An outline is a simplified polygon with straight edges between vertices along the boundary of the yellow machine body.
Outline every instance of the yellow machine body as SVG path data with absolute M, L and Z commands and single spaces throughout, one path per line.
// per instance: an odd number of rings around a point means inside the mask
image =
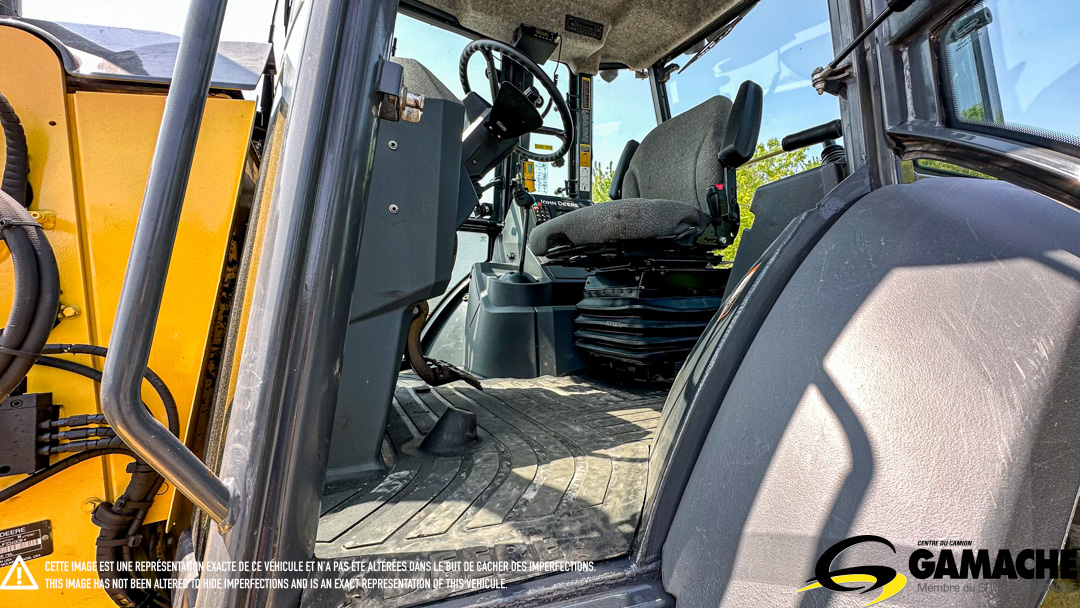
M 166 98 L 162 89 L 122 87 L 78 91 L 70 84 L 56 51 L 41 39 L 25 31 L 0 24 L 0 77 L 0 91 L 8 98 L 22 121 L 28 142 L 33 211 L 45 228 L 60 270 L 62 315 L 48 340 L 53 343 L 81 343 L 107 346 Z M 182 438 L 190 443 L 196 405 L 200 402 L 232 227 L 254 116 L 254 101 L 211 96 L 207 102 L 164 297 L 157 325 L 149 365 L 164 379 L 178 403 Z M 93 572 L 76 574 L 47 571 L 48 562 L 93 563 L 98 528 L 91 523 L 91 511 L 98 501 L 112 501 L 122 493 L 129 476 L 124 470 L 130 458 L 115 456 L 80 463 L 0 504 L 0 531 L 48 520 L 54 552 L 26 562 L 39 590 L 0 591 L 1 605 L 52 606 L 114 606 L 102 589 L 54 588 L 68 579 L 97 579 Z M 100 413 L 97 384 L 78 375 L 38 366 L 28 376 L 28 393 L 51 393 L 61 416 Z M 8 318 L 14 282 L 9 252 L 0 241 L 0 318 Z M 167 522 L 178 513 L 174 488 L 165 483 L 145 522 Z M 159 398 L 145 385 L 143 398 L 159 421 L 165 418 Z M 71 359 L 102 370 L 102 361 L 81 355 Z M 0 487 L 7 487 L 22 477 L 0 477 Z M 52 463 L 68 455 L 53 456 Z

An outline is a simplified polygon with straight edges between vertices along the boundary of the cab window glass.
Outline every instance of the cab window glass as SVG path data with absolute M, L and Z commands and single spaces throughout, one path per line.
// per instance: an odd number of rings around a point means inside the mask
M 465 94 L 459 78 L 458 67 L 461 52 L 471 40 L 463 36 L 431 25 L 399 13 L 395 30 L 397 56 L 415 59 L 430 71 L 459 98 L 463 98 Z M 533 163 L 535 190 L 543 194 L 554 194 L 556 190 L 564 186 L 567 169 L 565 164 L 561 169 L 550 163 Z M 469 61 L 469 80 L 472 90 L 491 103 L 490 87 L 486 74 L 486 64 L 481 53 L 475 53 Z M 558 149 L 561 144 L 560 139 L 549 135 L 531 134 L 522 140 L 530 149 L 538 153 L 548 153 Z M 541 66 L 553 79 L 558 76 L 557 87 L 565 93 L 568 77 L 568 69 L 553 58 Z M 557 111 L 554 107 L 549 107 L 544 119 L 544 126 L 561 128 L 562 124 Z M 487 188 L 480 199 L 488 203 L 493 202 L 494 188 Z M 481 185 L 488 185 L 494 178 L 494 170 L 480 180 Z M 494 54 L 496 69 L 502 69 L 499 54 Z M 546 91 L 540 91 L 547 107 L 548 95 Z
M 432 25 L 402 14 L 398 14 L 394 33 L 396 40 L 395 55 L 416 60 L 431 72 L 460 99 L 465 96 L 458 74 L 458 62 L 461 52 L 471 40 L 461 35 Z M 483 60 L 477 54 L 470 63 L 469 70 L 470 83 L 475 90 L 487 99 L 489 95 Z
M 672 116 L 685 112 L 717 94 L 734 99 L 742 82 L 750 79 L 760 85 L 764 93 L 762 123 L 756 157 L 771 155 L 758 162 L 751 162 L 737 171 L 741 227 L 735 243 L 721 252 L 725 261 L 732 260 L 741 241 L 742 232 L 753 225 L 754 219 L 750 206 L 759 187 L 820 165 L 821 146 L 779 154 L 780 142 L 787 135 L 840 118 L 840 107 L 836 97 L 818 94 L 810 79 L 815 68 L 829 64 L 833 57 L 831 30 L 827 2 L 823 0 L 762 0 L 727 31 L 715 34 L 672 63 L 682 66 L 672 72 L 666 85 Z
M 607 201 L 613 171 L 628 140 L 641 141 L 656 124 L 656 117 L 649 79 L 637 78 L 638 74 L 630 70 L 619 70 L 600 74 L 593 78 L 593 113 L 592 176 L 593 188 L 592 195 L 595 202 Z M 609 82 L 605 77 L 615 78 Z
M 464 36 L 429 24 L 399 13 L 397 17 L 394 34 L 395 38 L 395 56 L 416 60 L 426 68 L 459 99 L 465 96 L 459 77 L 458 66 L 461 51 L 471 40 Z M 487 100 L 490 96 L 484 65 L 481 57 L 475 55 L 469 65 L 469 80 L 471 87 Z M 490 204 L 493 200 L 493 189 L 488 189 L 482 195 L 480 200 Z M 481 183 L 486 183 L 494 177 L 492 172 L 481 179 Z
M 557 167 L 555 163 L 533 163 L 533 184 L 535 193 L 552 195 L 560 194 L 565 185 L 569 169 L 564 163 Z M 567 66 L 557 61 L 559 55 L 557 50 L 555 55 L 541 66 L 565 97 L 570 76 Z M 555 136 L 533 133 L 524 138 L 530 150 L 538 154 L 549 154 L 561 148 L 562 141 Z M 563 128 L 561 117 L 551 101 L 548 94 L 539 83 L 534 83 L 544 100 L 544 107 L 540 110 L 544 113 L 544 126 L 559 129 Z
M 950 25 L 943 37 L 951 97 L 951 114 L 961 124 L 1007 129 L 1015 132 L 1080 146 L 1080 38 L 1080 4 L 1072 0 L 985 0 L 962 15 Z
M 699 47 L 672 62 L 682 68 L 672 73 L 667 84 L 671 114 L 677 115 L 718 94 L 734 99 L 742 81 L 751 80 L 761 85 L 764 91 L 764 106 L 760 141 L 767 146 L 772 138 L 778 141 L 787 135 L 840 117 L 838 99 L 829 95 L 819 95 L 810 82 L 814 68 L 826 65 L 833 58 L 828 3 L 823 0 L 763 0 L 710 49 L 690 63 Z

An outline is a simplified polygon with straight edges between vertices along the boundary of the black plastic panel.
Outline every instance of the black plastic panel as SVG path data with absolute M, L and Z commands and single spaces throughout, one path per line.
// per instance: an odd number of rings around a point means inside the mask
M 458 195 L 463 171 L 460 140 L 465 108 L 427 69 L 414 60 L 395 58 L 403 67 L 408 90 L 425 96 L 424 114 L 419 123 L 381 121 L 375 152 L 369 203 L 364 217 L 358 269 L 351 305 L 326 483 L 350 480 L 384 468 L 380 452 L 387 416 L 403 354 L 413 305 L 445 292 L 452 272 L 457 229 L 463 219 L 460 208 L 463 200 L 471 209 L 472 203 Z
M 975 180 L 937 179 L 879 189 L 860 200 L 836 222 L 792 277 L 757 334 L 723 400 L 680 503 L 663 551 L 664 582 L 682 607 L 862 605 L 867 600 L 834 593 L 798 594 L 825 548 L 856 534 L 881 535 L 896 544 L 896 555 L 867 546 L 847 550 L 834 566 L 881 564 L 907 573 L 907 558 L 921 539 L 968 540 L 977 548 L 1054 548 L 1063 543 L 1080 483 L 1080 419 L 1075 412 L 1080 387 L 1080 213 L 1007 183 Z M 991 593 L 920 593 L 913 578 L 892 603 L 915 606 L 1037 606 L 1049 580 L 1008 580 Z
M 792 220 L 800 214 L 814 208 L 843 178 L 843 166 L 833 163 L 828 163 L 812 169 L 762 186 L 755 192 L 750 210 L 754 217 L 753 226 L 743 232 L 731 272 L 732 279 L 728 284 L 724 297 L 729 295 L 739 281 Z
M 659 560 L 662 547 L 691 472 L 722 400 L 758 330 L 787 283 L 804 259 L 841 214 L 854 202 L 869 192 L 869 177 L 865 168 L 849 177 L 814 209 L 795 218 L 761 257 L 751 273 L 736 282 L 737 286 L 708 326 L 678 375 L 666 401 L 660 427 L 650 455 L 649 481 L 637 560 L 643 567 Z
M 542 375 L 563 375 L 586 367 L 573 347 L 573 321 L 576 303 L 580 300 L 584 279 L 576 277 L 562 279 L 546 274 L 535 282 L 518 283 L 499 280 L 505 275 L 517 270 L 516 264 L 479 263 L 474 265 L 470 281 L 465 333 L 465 367 L 469 372 L 484 378 L 535 378 Z

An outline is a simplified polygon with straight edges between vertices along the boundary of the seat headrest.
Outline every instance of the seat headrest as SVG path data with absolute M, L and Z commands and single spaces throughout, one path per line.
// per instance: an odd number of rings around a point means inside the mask
M 759 85 L 751 81 L 745 81 L 740 87 L 731 109 L 723 135 L 722 143 L 718 158 L 723 165 L 731 169 L 739 168 L 754 156 L 758 143 L 762 118 L 763 104 L 763 90 Z

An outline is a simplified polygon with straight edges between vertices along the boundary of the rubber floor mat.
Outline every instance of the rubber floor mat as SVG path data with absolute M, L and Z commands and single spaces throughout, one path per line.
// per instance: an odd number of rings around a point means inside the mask
M 352 573 L 339 566 L 323 576 L 354 579 L 337 583 L 339 588 L 305 591 L 304 604 L 377 606 L 412 605 L 543 574 L 545 564 L 603 560 L 628 553 L 643 505 L 649 448 L 666 392 L 617 388 L 579 377 L 542 377 L 537 379 L 484 381 L 484 392 L 459 382 L 434 389 L 404 378 L 396 390 L 387 431 L 399 458 L 387 476 L 352 488 L 331 490 L 324 498 L 316 546 L 316 558 L 366 562 Z M 425 456 L 415 447 L 450 405 L 476 414 L 479 441 L 463 456 Z M 370 566 L 389 559 L 408 564 L 402 572 Z M 386 583 L 387 577 L 410 580 L 399 585 Z M 419 563 L 433 564 L 430 571 L 416 571 Z M 481 579 L 462 590 L 461 580 Z

